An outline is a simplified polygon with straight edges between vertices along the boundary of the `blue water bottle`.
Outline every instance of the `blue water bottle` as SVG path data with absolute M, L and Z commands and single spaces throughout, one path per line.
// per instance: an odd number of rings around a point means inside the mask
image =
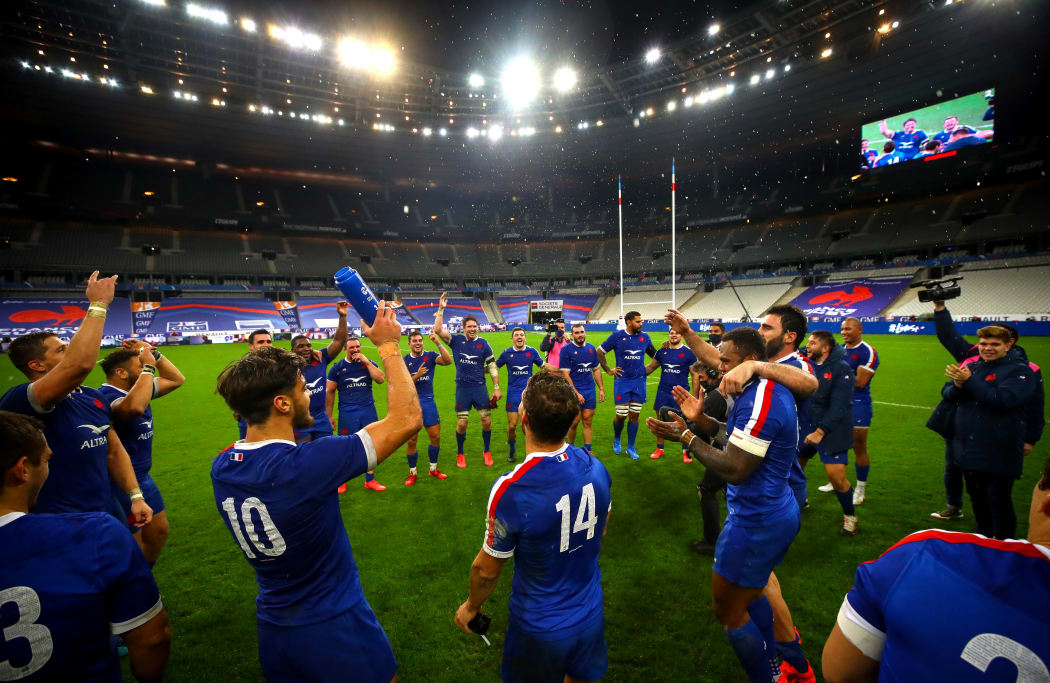
M 378 301 L 374 294 L 357 271 L 349 267 L 344 267 L 335 273 L 334 280 L 337 287 L 345 298 L 368 325 L 373 325 L 378 311 Z

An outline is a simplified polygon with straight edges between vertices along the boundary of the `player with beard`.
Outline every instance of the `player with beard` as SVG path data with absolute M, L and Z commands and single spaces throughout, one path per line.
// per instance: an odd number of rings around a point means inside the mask
M 624 315 L 625 330 L 614 331 L 597 349 L 598 360 L 603 370 L 614 377 L 614 388 L 615 406 L 613 453 L 621 453 L 621 435 L 625 421 L 627 421 L 628 442 L 626 452 L 631 459 L 639 459 L 635 446 L 638 430 L 640 413 L 646 401 L 646 372 L 645 355 L 652 357 L 657 353 L 649 336 L 642 331 L 643 323 L 640 312 L 630 311 Z M 615 351 L 617 364 L 610 369 L 606 360 L 606 353 Z
M 333 366 L 327 375 L 326 398 L 326 414 L 331 423 L 336 394 L 339 400 L 338 433 L 344 435 L 356 433 L 365 426 L 378 421 L 372 387 L 373 383 L 381 384 L 385 382 L 385 375 L 375 362 L 370 360 L 361 353 L 361 341 L 355 337 L 347 341 L 345 359 Z M 374 472 L 368 471 L 365 476 L 365 489 L 385 492 L 386 488 L 375 479 Z M 346 493 L 345 482 L 338 487 L 338 494 Z
M 434 323 L 434 332 L 450 346 L 456 369 L 457 467 L 466 468 L 464 449 L 469 414 L 472 409 L 476 409 L 481 420 L 483 443 L 483 459 L 485 466 L 492 466 L 491 443 L 491 408 L 500 400 L 499 376 L 493 353 L 488 341 L 478 336 L 479 326 L 477 319 L 467 315 L 463 320 L 463 334 L 453 334 L 443 326 L 443 313 L 447 303 L 447 293 L 443 292 L 440 297 Z M 486 369 L 493 382 L 493 392 L 491 400 L 487 394 L 484 373 Z
M 154 426 L 152 399 L 164 396 L 183 385 L 185 378 L 172 362 L 142 340 L 124 340 L 122 349 L 111 352 L 100 364 L 107 381 L 98 389 L 110 404 L 114 428 L 127 450 L 138 482 L 147 503 L 153 511 L 153 520 L 142 529 L 132 526 L 132 531 L 150 567 L 155 564 L 168 538 L 169 528 L 163 498 L 157 485 L 150 475 L 153 460 Z M 132 516 L 131 501 L 125 492 L 113 486 L 113 495 L 123 512 L 125 521 Z
M 570 428 L 567 437 L 567 442 L 574 445 L 578 426 L 582 421 L 583 429 L 584 447 L 588 453 L 592 453 L 593 425 L 593 418 L 597 402 L 604 402 L 605 395 L 601 371 L 597 361 L 596 347 L 586 341 L 586 330 L 582 324 L 577 323 L 571 327 L 571 341 L 562 347 L 559 363 L 559 369 L 563 376 L 572 383 L 580 403 L 580 413 Z M 597 386 L 597 397 L 595 392 Z
M 326 375 L 329 364 L 336 359 L 345 346 L 348 337 L 347 320 L 349 305 L 345 300 L 335 304 L 338 316 L 338 326 L 332 340 L 328 346 L 318 352 L 313 349 L 309 337 L 302 335 L 295 336 L 291 341 L 292 351 L 301 357 L 305 364 L 302 371 L 311 397 L 311 413 L 314 418 L 314 426 L 309 430 L 295 433 L 297 442 L 311 441 L 317 438 L 333 435 L 333 428 L 326 411 L 327 386 Z
M 439 352 L 423 351 L 423 334 L 418 330 L 414 330 L 409 337 L 410 353 L 403 357 L 414 382 L 421 406 L 423 418 L 423 427 L 429 439 L 428 451 L 429 467 L 428 476 L 441 480 L 449 478 L 438 469 L 441 423 L 434 397 L 433 374 L 438 365 L 447 366 L 452 364 L 452 359 L 447 349 L 441 344 L 438 336 L 432 332 L 429 337 L 438 348 Z M 417 480 L 416 466 L 418 461 L 417 433 L 410 436 L 406 444 L 406 454 L 410 472 L 404 482 L 404 486 L 413 486 Z
M 544 367 L 544 361 L 539 351 L 525 344 L 526 336 L 523 328 L 515 327 L 512 331 L 512 347 L 503 351 L 495 363 L 497 367 L 507 366 L 508 380 L 506 402 L 506 411 L 508 422 L 507 434 L 508 454 L 507 462 L 514 462 L 516 454 L 516 433 L 519 422 L 519 409 L 522 393 L 533 373 L 533 367 Z M 560 352 L 562 344 L 556 349 Z

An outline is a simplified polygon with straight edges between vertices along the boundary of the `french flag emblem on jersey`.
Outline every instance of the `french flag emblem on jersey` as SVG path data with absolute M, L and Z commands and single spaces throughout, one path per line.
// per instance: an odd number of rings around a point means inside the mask
M 554 457 L 556 460 L 562 462 L 567 461 L 568 457 L 567 453 L 563 452 Z
M 230 455 L 231 460 L 239 462 L 243 461 L 243 452 L 231 452 L 231 457 Z

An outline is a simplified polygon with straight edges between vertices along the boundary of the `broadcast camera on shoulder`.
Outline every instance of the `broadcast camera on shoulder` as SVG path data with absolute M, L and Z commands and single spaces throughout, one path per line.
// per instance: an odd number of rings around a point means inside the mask
M 918 300 L 925 303 L 932 302 L 941 302 L 961 296 L 961 288 L 958 284 L 958 281 L 963 280 L 963 276 L 954 276 L 938 280 L 925 280 L 913 283 L 908 287 L 913 288 L 924 288 L 918 292 Z

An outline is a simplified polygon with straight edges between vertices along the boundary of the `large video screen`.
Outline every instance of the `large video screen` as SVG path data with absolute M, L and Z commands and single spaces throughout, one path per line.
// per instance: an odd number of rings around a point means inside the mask
M 861 129 L 860 166 L 865 169 L 889 166 L 989 143 L 994 138 L 995 92 L 993 88 L 885 119 L 865 124 Z

